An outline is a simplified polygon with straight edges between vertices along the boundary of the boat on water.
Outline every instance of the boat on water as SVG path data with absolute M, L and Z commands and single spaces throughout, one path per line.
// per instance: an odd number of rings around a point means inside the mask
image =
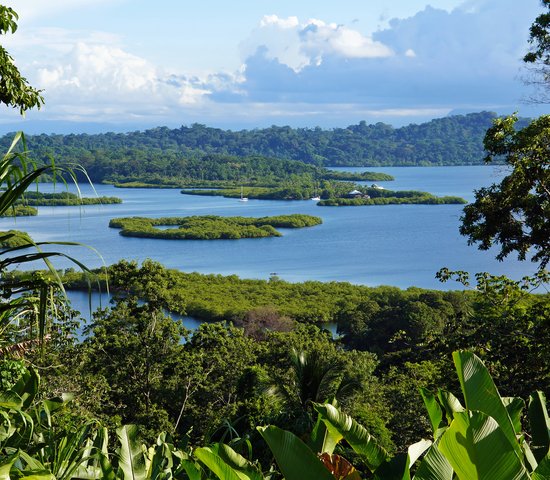
M 311 197 L 311 200 L 314 201 L 320 201 L 321 199 L 321 197 L 319 196 L 318 196 Z
M 243 187 L 241 187 L 241 195 L 239 201 L 242 202 L 247 202 L 248 200 L 247 196 L 246 198 L 245 196 L 244 198 Z

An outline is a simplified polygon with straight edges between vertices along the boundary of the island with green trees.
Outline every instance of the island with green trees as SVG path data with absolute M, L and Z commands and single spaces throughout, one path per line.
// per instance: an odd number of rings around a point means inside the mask
M 0 217 L 7 217 L 28 216 L 35 216 L 38 214 L 38 210 L 33 207 L 20 204 L 11 205 L 10 208 L 1 213 Z
M 318 217 L 300 214 L 255 218 L 249 217 L 225 217 L 209 215 L 205 216 L 173 217 L 154 218 L 138 217 L 117 218 L 110 220 L 109 227 L 121 229 L 120 234 L 124 236 L 180 240 L 206 240 L 274 237 L 283 235 L 275 228 L 300 228 L 309 227 L 321 224 L 322 220 Z M 162 229 L 156 228 L 161 226 L 174 228 Z
M 365 187 L 359 186 L 355 189 L 344 196 L 323 199 L 317 203 L 320 206 L 360 206 L 383 205 L 421 204 L 430 205 L 453 204 L 467 204 L 466 200 L 457 196 L 447 196 L 439 197 L 427 192 L 417 191 L 393 191 L 378 187 Z
M 32 240 L 30 236 L 25 232 L 17 230 L 9 230 L 0 232 L 0 248 L 10 248 L 23 246 L 27 245 L 32 244 Z
M 321 200 L 316 205 L 323 206 L 350 206 L 400 204 L 424 204 L 428 205 L 451 204 L 467 204 L 466 200 L 457 196 L 447 196 L 439 197 L 427 192 L 417 191 L 394 191 L 375 185 L 369 187 L 348 182 L 336 181 L 323 181 L 316 187 L 298 182 L 292 183 L 288 182 L 274 187 L 217 188 L 203 189 L 185 189 L 180 192 L 187 195 L 220 196 L 231 198 L 237 198 L 244 196 L 250 199 L 271 200 L 308 200 L 316 197 Z
M 111 204 L 117 204 L 122 203 L 121 199 L 117 197 L 98 196 L 96 197 L 83 197 L 71 192 L 62 192 L 46 193 L 34 191 L 27 191 L 22 199 L 17 203 L 30 206 L 75 206 L 88 205 Z
M 247 280 L 240 277 L 178 272 L 148 259 L 141 264 L 126 260 L 92 272 L 80 261 L 54 249 L 21 254 L 21 250 L 0 250 L 0 475 L 1 479 L 218 480 L 550 480 L 550 418 L 546 400 L 550 389 L 550 272 L 550 189 L 550 115 L 544 115 L 522 128 L 514 116 L 497 120 L 485 135 L 486 161 L 505 162 L 509 169 L 502 181 L 475 191 L 475 201 L 464 210 L 459 231 L 482 250 L 494 249 L 497 260 L 513 254 L 538 266 L 535 274 L 516 280 L 504 276 L 442 269 L 435 275 L 443 282 L 457 280 L 460 289 L 445 291 L 385 286 L 372 287 L 336 282 L 289 283 L 274 276 L 269 280 Z M 17 156 L 9 149 L 0 162 L 0 215 L 10 210 L 25 191 L 42 173 L 57 173 L 56 165 L 36 166 L 24 146 Z M 28 85 L 4 48 L 0 46 L 0 102 L 23 111 L 43 104 L 40 91 Z M 530 32 L 530 51 L 523 59 L 534 66 L 543 88 L 550 94 L 550 0 L 542 0 L 543 13 L 535 19 Z M 90 288 L 90 277 L 113 294 L 111 308 L 99 308 L 83 328 L 65 293 L 65 287 Z M 262 139 L 263 148 L 282 151 L 287 143 L 269 140 L 271 130 L 284 134 L 289 145 L 302 150 L 288 126 L 249 133 Z M 215 148 L 204 137 L 223 137 L 223 131 L 195 126 L 187 133 L 197 145 Z M 0 34 L 16 32 L 18 16 L 10 7 L 0 6 Z M 191 331 L 168 311 L 208 320 Z M 356 199 L 408 198 L 358 189 Z M 360 151 L 352 133 L 337 132 L 343 148 Z M 82 271 L 54 269 L 55 257 L 72 260 Z M 177 142 L 167 129 L 158 130 L 156 146 Z M 105 134 L 101 140 L 134 141 L 137 135 Z M 468 151 L 458 133 L 448 139 L 454 147 Z M 248 131 L 234 135 L 245 150 Z M 270 227 L 293 224 L 276 216 Z M 326 327 L 328 322 L 336 323 L 338 339 Z M 46 271 L 36 270 L 35 261 L 43 259 Z M 426 138 L 426 150 L 438 155 Z M 296 223 L 307 227 L 308 219 L 295 219 Z M 44 136 L 64 145 L 66 139 Z M 31 270 L 14 272 L 14 264 Z M 382 123 L 372 130 L 388 130 Z M 321 160 L 305 145 L 314 160 Z

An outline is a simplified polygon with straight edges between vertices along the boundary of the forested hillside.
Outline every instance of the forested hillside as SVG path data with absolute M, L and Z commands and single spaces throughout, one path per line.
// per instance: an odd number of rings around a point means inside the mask
M 368 125 L 364 122 L 344 128 L 327 129 L 313 128 L 272 127 L 264 129 L 233 131 L 210 128 L 199 124 L 173 129 L 164 127 L 122 134 L 35 135 L 26 138 L 34 157 L 45 159 L 51 154 L 59 161 L 73 161 L 85 166 L 95 181 L 112 177 L 115 172 L 122 175 L 145 173 L 166 176 L 197 172 L 207 178 L 220 168 L 211 163 L 224 162 L 222 175 L 228 176 L 227 170 L 236 169 L 243 175 L 248 175 L 251 168 L 257 173 L 262 166 L 255 160 L 245 167 L 234 165 L 234 158 L 212 156 L 213 154 L 236 157 L 258 156 L 294 160 L 322 166 L 373 166 L 458 165 L 481 164 L 484 156 L 482 142 L 486 130 L 490 127 L 495 114 L 490 111 L 435 119 L 427 123 L 396 128 L 382 123 Z M 12 137 L 8 135 L 1 139 L 1 147 L 8 148 Z M 295 166 L 294 169 L 303 171 L 304 167 Z

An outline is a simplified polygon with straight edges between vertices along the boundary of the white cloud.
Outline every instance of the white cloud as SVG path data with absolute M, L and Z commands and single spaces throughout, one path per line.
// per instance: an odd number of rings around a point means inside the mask
M 35 84 L 43 88 L 46 101 L 46 111 L 53 112 L 64 117 L 113 121 L 121 117 L 127 118 L 138 117 L 145 118 L 150 115 L 163 115 L 167 117 L 181 108 L 191 107 L 201 104 L 211 92 L 200 79 L 179 76 L 176 81 L 173 77 L 141 57 L 128 53 L 118 46 L 77 42 L 69 53 L 56 58 L 55 62 L 50 62 L 37 68 Z
M 138 91 L 154 92 L 155 88 L 156 73 L 155 68 L 143 59 L 125 52 L 121 48 L 104 45 L 90 45 L 79 41 L 67 56 L 63 57 L 63 61 L 54 66 L 47 66 L 38 69 L 38 84 L 49 90 L 65 90 L 74 86 L 81 95 L 96 95 L 101 94 L 118 95 Z
M 228 124 L 250 122 L 250 126 L 267 122 L 312 125 L 346 124 L 361 120 L 404 121 L 413 118 L 423 120 L 444 114 L 453 109 L 510 111 L 516 109 L 524 88 L 518 78 L 529 26 L 541 7 L 536 0 L 479 0 L 451 11 L 428 8 L 409 18 L 391 20 L 386 28 L 368 36 L 353 25 L 340 25 L 316 19 L 301 20 L 294 16 L 265 15 L 242 46 L 243 64 L 241 70 L 231 73 L 219 72 L 201 77 L 189 76 L 185 69 L 167 71 L 142 56 L 136 45 L 132 54 L 122 38 L 107 32 L 36 28 L 18 32 L 17 42 L 6 47 L 15 53 L 16 61 L 33 85 L 45 89 L 46 105 L 40 117 L 86 121 L 147 121 L 150 126 L 171 121 L 217 123 L 222 119 Z M 477 4 L 475 11 L 468 7 Z
M 274 26 L 282 28 L 294 28 L 299 26 L 299 21 L 297 16 L 291 16 L 285 19 L 280 18 L 276 15 L 265 15 L 260 22 L 260 27 L 265 27 L 274 25 Z
M 259 26 L 242 45 L 244 55 L 248 57 L 256 51 L 258 47 L 265 49 L 267 58 L 275 59 L 297 72 L 312 64 L 320 65 L 325 57 L 332 55 L 344 58 L 374 58 L 387 57 L 393 55 L 392 50 L 382 43 L 346 26 L 329 23 L 313 18 L 301 23 L 297 17 L 282 18 L 275 15 L 266 15 L 261 20 Z

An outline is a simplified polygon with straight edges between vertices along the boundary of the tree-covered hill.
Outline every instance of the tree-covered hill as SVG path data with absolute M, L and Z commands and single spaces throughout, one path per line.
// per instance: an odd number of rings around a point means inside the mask
M 486 131 L 496 116 L 489 111 L 465 115 L 449 116 L 421 124 L 412 124 L 398 129 L 383 123 L 368 125 L 364 122 L 344 128 L 326 130 L 319 128 L 293 128 L 286 126 L 261 129 L 234 131 L 217 129 L 198 124 L 172 129 L 164 127 L 121 134 L 36 135 L 27 137 L 28 146 L 37 158 L 45 159 L 51 154 L 59 161 L 75 161 L 85 166 L 94 180 L 112 178 L 115 174 L 126 176 L 140 173 L 155 173 L 164 177 L 192 170 L 194 178 L 200 178 L 201 170 L 205 179 L 215 169 L 212 163 L 225 162 L 224 170 L 236 170 L 235 159 L 226 157 L 265 157 L 294 160 L 325 166 L 371 166 L 459 165 L 482 164 L 484 155 L 482 141 Z M 0 139 L 0 146 L 7 147 L 11 141 L 11 134 Z M 292 169 L 303 171 L 303 166 L 283 164 L 285 170 Z M 239 173 L 248 176 L 248 170 Z M 255 173 L 259 166 L 253 165 Z M 279 168 L 271 165 L 267 169 Z

